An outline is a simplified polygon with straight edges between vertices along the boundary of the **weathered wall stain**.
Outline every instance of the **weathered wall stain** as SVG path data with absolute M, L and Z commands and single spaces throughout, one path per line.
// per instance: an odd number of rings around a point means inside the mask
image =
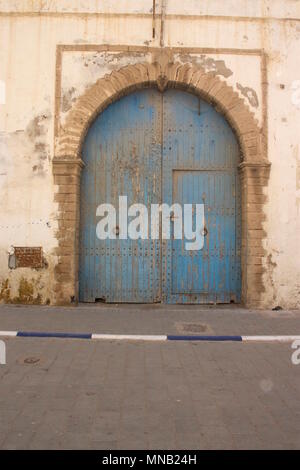
M 259 102 L 258 97 L 256 91 L 252 88 L 248 87 L 244 87 L 239 83 L 236 84 L 238 90 L 242 93 L 242 95 L 246 97 L 250 104 L 252 106 L 256 108 L 259 106 Z
M 33 140 L 37 137 L 44 135 L 47 131 L 47 129 L 45 125 L 45 121 L 48 117 L 47 113 L 40 115 L 36 116 L 31 120 L 27 126 L 26 131 L 29 138 Z
M 76 91 L 74 87 L 71 87 L 69 90 L 63 91 L 62 96 L 61 104 L 61 108 L 62 112 L 67 112 L 71 107 L 73 102 L 75 101 L 76 97 L 74 97 L 74 94 Z
M 0 302 L 9 303 L 10 299 L 10 288 L 9 281 L 10 280 L 6 279 L 1 282 L 0 298 Z
M 21 278 L 18 291 L 19 295 L 13 299 L 13 303 L 32 304 L 41 304 L 41 296 L 39 292 L 35 298 L 34 295 L 34 287 L 32 282 L 25 278 Z
M 146 53 L 142 52 L 135 52 L 131 51 L 130 54 L 126 51 L 113 53 L 104 51 L 106 52 L 96 53 L 90 56 L 82 54 L 79 60 L 83 61 L 85 67 L 90 67 L 95 68 L 103 67 L 103 64 L 111 71 L 115 69 L 116 67 L 120 67 L 120 63 L 124 60 L 129 60 L 135 58 L 140 58 L 144 59 Z
M 9 191 L 9 177 L 16 177 L 21 165 L 28 162 L 31 166 L 31 176 L 37 176 L 44 177 L 49 166 L 50 158 L 50 146 L 48 140 L 49 124 L 51 116 L 49 111 L 36 116 L 30 120 L 25 129 L 18 129 L 12 132 L 0 132 L 0 169 L 5 168 L 6 171 L 0 176 L 0 186 L 4 190 Z M 27 174 L 23 172 L 23 177 Z
M 199 56 L 188 54 L 179 54 L 178 57 L 181 62 L 184 63 L 192 62 L 203 67 L 206 71 L 211 72 L 216 75 L 220 75 L 227 78 L 233 74 L 232 70 L 227 67 L 224 60 L 215 59 L 207 56 L 203 54 Z
M 8 279 L 3 280 L 1 284 L 0 297 L 0 303 L 23 304 L 36 305 L 40 305 L 43 303 L 42 298 L 40 292 L 34 293 L 37 289 L 37 282 L 33 279 L 29 280 L 29 278 L 21 277 L 18 288 L 18 295 L 11 298 L 11 287 Z M 46 303 L 48 299 L 44 302 Z
M 49 130 L 49 120 L 51 117 L 51 113 L 48 111 L 44 113 L 36 116 L 29 122 L 26 128 L 25 133 L 25 138 L 27 137 L 32 147 L 32 153 L 29 158 L 36 161 L 32 166 L 33 175 L 42 177 L 45 176 L 45 162 L 46 160 L 50 161 L 50 149 L 49 145 L 47 141 L 47 134 Z
M 270 285 L 272 289 L 273 293 L 272 298 L 274 302 L 276 299 L 276 289 L 274 281 L 274 272 L 277 266 L 277 263 L 273 260 L 273 256 L 272 253 L 269 253 L 266 258 L 266 268 L 265 272 L 269 280 Z

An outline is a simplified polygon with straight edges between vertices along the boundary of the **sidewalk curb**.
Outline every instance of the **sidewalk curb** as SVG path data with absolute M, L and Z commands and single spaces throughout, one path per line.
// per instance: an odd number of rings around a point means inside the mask
M 153 341 L 189 341 L 218 342 L 279 342 L 284 343 L 291 342 L 295 340 L 300 340 L 300 335 L 252 335 L 248 336 L 230 335 L 198 336 L 196 335 L 141 335 L 119 334 L 104 334 L 82 333 L 47 332 L 21 331 L 0 331 L 0 337 L 28 337 L 51 338 L 81 339 L 104 340 Z
M 242 340 L 242 336 L 223 336 L 225 335 L 217 336 L 208 336 L 202 335 L 204 336 L 192 335 L 185 335 L 187 336 L 181 335 L 168 335 L 166 340 L 179 341 L 237 341 L 241 342 Z

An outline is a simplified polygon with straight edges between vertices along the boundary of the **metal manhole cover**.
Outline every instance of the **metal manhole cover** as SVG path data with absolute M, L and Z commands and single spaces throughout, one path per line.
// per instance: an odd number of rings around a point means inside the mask
M 207 326 L 203 324 L 197 324 L 191 323 L 189 324 L 184 324 L 182 327 L 184 331 L 196 332 L 197 333 L 203 332 L 207 331 Z
M 176 322 L 176 329 L 182 333 L 193 333 L 197 334 L 206 333 L 210 333 L 212 332 L 210 326 L 206 324 L 202 323 L 193 322 Z
M 40 360 L 39 358 L 33 357 L 28 357 L 24 359 L 24 363 L 27 364 L 35 364 L 39 362 Z

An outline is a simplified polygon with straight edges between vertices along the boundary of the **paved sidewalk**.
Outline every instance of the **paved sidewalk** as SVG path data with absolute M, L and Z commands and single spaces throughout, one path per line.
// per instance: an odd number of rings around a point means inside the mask
M 300 335 L 300 311 L 254 311 L 231 306 L 209 307 L 193 305 L 188 306 L 178 305 L 138 305 L 81 304 L 77 307 L 61 307 L 0 305 L 0 330 L 52 331 L 63 332 L 96 333 L 127 334 L 180 334 L 235 335 Z
M 158 343 L 29 338 L 6 338 L 7 365 L 0 365 L 0 448 L 5 449 L 213 449 L 300 449 L 300 365 L 292 365 L 291 358 L 293 351 L 290 344 L 165 342 Z M 222 334 L 299 334 L 299 312 L 255 312 L 234 308 L 211 309 L 195 307 L 169 306 L 100 306 L 69 308 L 0 306 L 0 328 L 4 330 L 93 331 L 109 333 L 119 332 L 149 334 L 188 332 Z

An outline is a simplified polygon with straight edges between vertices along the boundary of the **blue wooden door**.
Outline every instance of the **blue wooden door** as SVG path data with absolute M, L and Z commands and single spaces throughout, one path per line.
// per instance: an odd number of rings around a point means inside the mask
M 159 300 L 161 285 L 160 276 L 161 264 L 159 240 L 143 239 L 122 239 L 119 232 L 120 221 L 117 216 L 114 239 L 98 239 L 95 229 L 100 218 L 96 215 L 99 204 L 111 204 L 116 210 L 118 216 L 119 196 L 127 196 L 127 205 L 143 203 L 150 211 L 151 204 L 160 203 L 161 196 L 161 96 L 157 90 L 148 89 L 127 96 L 109 106 L 96 120 L 90 128 L 83 147 L 83 158 L 85 165 L 82 175 L 81 188 L 81 227 L 79 280 L 81 301 L 92 302 L 98 299 L 108 302 L 155 302 Z
M 204 204 L 204 227 L 200 227 L 204 237 L 204 247 L 199 250 L 186 250 L 186 239 L 165 241 L 163 247 L 163 300 L 169 303 L 224 303 L 240 301 L 240 212 L 239 179 L 237 173 L 237 168 L 239 157 L 239 148 L 234 134 L 222 115 L 216 112 L 212 106 L 194 95 L 169 89 L 164 95 L 163 110 L 163 169 L 162 192 L 163 201 L 167 203 L 192 204 L 195 210 L 196 204 Z M 194 211 L 193 222 L 195 229 L 195 215 Z
M 240 236 L 241 228 L 239 179 L 237 173 L 239 150 L 235 136 L 223 116 L 216 112 L 212 106 L 195 96 L 178 90 L 168 90 L 162 94 L 155 90 L 150 89 L 136 92 L 110 105 L 96 120 L 89 130 L 83 148 L 83 159 L 85 163 L 81 184 L 80 266 L 79 271 L 80 300 L 93 302 L 97 299 L 109 302 L 154 302 L 161 301 L 169 303 L 223 303 L 240 300 Z M 204 204 L 204 246 L 198 250 L 187 250 L 184 230 L 182 239 L 164 239 L 161 231 L 158 239 L 151 239 L 151 204 L 186 204 Z M 147 208 L 149 215 L 148 239 L 123 239 L 119 234 L 119 221 L 117 217 L 114 239 L 101 240 L 96 236 L 97 208 L 102 203 L 111 204 L 118 209 L 119 196 L 127 196 L 127 205 L 142 203 Z M 170 217 L 171 233 L 174 228 L 174 219 Z

